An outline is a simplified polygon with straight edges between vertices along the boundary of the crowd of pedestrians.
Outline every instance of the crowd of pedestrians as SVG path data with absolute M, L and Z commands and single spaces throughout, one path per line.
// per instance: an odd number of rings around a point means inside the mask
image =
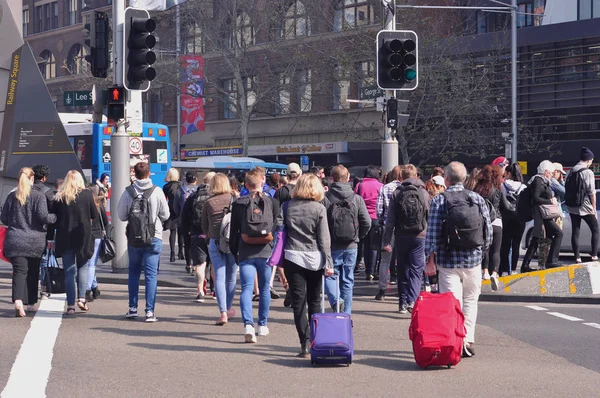
M 462 355 L 473 356 L 478 302 L 482 281 L 489 279 L 493 290 L 498 290 L 501 277 L 518 272 L 519 247 L 528 221 L 533 222 L 531 240 L 519 272 L 532 272 L 531 261 L 536 249 L 540 255 L 539 269 L 558 267 L 564 212 L 560 206 L 564 201 L 572 223 L 572 245 L 577 263 L 582 261 L 579 249 L 581 220 L 590 227 L 592 243 L 591 260 L 597 260 L 598 226 L 592 152 L 584 146 L 579 163 L 567 173 L 561 164 L 542 161 L 535 175 L 526 182 L 518 164 L 501 157 L 469 174 L 463 164 L 456 161 L 425 176 L 420 169 L 412 164 L 398 165 L 382 177 L 378 166 L 366 166 L 361 178 L 354 178 L 343 164 L 327 169 L 315 167 L 305 174 L 297 163 L 289 163 L 285 176 L 269 175 L 262 166 L 237 176 L 211 172 L 204 174 L 200 183 L 195 171 L 188 171 L 181 183 L 178 170 L 170 169 L 162 190 L 152 184 L 148 163 L 140 162 L 134 168 L 136 180 L 119 197 L 117 217 L 127 223 L 126 236 L 129 265 L 127 318 L 138 317 L 140 274 L 145 274 L 145 322 L 156 322 L 155 307 L 163 231 L 169 230 L 170 261 L 185 259 L 186 271 L 196 276 L 197 302 L 203 303 L 208 295 L 215 297 L 219 313 L 215 323 L 224 326 L 237 316 L 234 304 L 239 269 L 241 289 L 240 306 L 245 342 L 252 343 L 269 334 L 268 319 L 271 299 L 280 298 L 273 285 L 277 276 L 286 294 L 284 305 L 292 308 L 302 358 L 309 356 L 309 318 L 320 310 L 322 288 L 332 310 L 351 314 L 355 279 L 363 257 L 365 280 L 378 283 L 375 300 L 384 300 L 388 286 L 397 284 L 400 314 L 411 312 L 422 289 L 453 293 L 461 303 L 465 317 L 466 337 Z M 61 257 L 65 275 L 68 315 L 89 310 L 88 303 L 101 296 L 94 273 L 108 224 L 106 209 L 108 175 L 86 188 L 81 173 L 71 170 L 53 191 L 45 185 L 50 172 L 47 165 L 21 169 L 17 188 L 9 195 L 2 209 L 1 221 L 8 226 L 4 252 L 13 265 L 13 299 L 16 316 L 25 316 L 37 302 L 40 263 L 43 269 L 50 256 Z M 282 248 L 282 262 L 273 265 L 271 260 L 279 243 Z M 258 323 L 252 315 L 253 301 L 258 301 Z M 48 296 L 42 270 L 42 298 Z

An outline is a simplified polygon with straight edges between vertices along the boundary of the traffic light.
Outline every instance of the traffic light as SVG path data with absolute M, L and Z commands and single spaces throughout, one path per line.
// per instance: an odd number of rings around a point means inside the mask
M 108 88 L 107 95 L 108 119 L 115 121 L 122 119 L 124 119 L 125 113 L 125 101 L 126 91 L 124 87 L 120 86 L 114 86 Z
M 134 90 L 147 91 L 150 87 L 150 82 L 156 77 L 156 70 L 151 66 L 156 60 L 156 54 L 150 50 L 156 45 L 156 39 L 152 34 L 156 27 L 156 23 L 154 19 L 150 18 L 148 11 L 139 9 L 127 8 L 125 12 L 124 39 L 124 47 L 125 59 L 123 63 L 124 67 L 124 76 L 123 74 L 124 86 L 129 90 Z
M 416 33 L 412 31 L 397 31 L 383 30 L 378 33 L 377 38 L 376 59 L 377 57 L 377 84 L 381 89 L 388 90 L 413 90 L 417 88 L 418 84 L 418 37 Z
M 387 119 L 387 127 L 393 130 L 397 130 L 398 124 L 398 101 L 394 98 L 389 98 L 386 103 L 387 107 L 386 111 Z
M 106 78 L 108 75 L 108 70 L 110 65 L 109 54 L 110 39 L 109 32 L 109 21 L 106 13 L 96 11 L 92 22 L 85 24 L 85 28 L 89 33 L 89 38 L 85 40 L 85 44 L 90 47 L 89 54 L 85 56 L 86 61 L 90 63 L 91 71 L 94 77 Z

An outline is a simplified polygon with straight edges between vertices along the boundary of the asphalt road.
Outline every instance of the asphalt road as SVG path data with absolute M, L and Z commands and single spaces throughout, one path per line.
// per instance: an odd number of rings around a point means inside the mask
M 125 286 L 105 285 L 100 299 L 90 304 L 91 312 L 70 318 L 62 318 L 51 358 L 51 368 L 45 390 L 48 397 L 229 397 L 399 396 L 423 397 L 442 394 L 449 397 L 517 397 L 588 397 L 597 396 L 600 383 L 599 339 L 600 330 L 583 323 L 600 323 L 600 312 L 597 307 L 573 305 L 544 305 L 542 310 L 529 309 L 527 304 L 481 303 L 477 339 L 477 356 L 460 363 L 456 368 L 423 370 L 415 366 L 407 330 L 409 319 L 394 312 L 397 308 L 397 301 L 376 302 L 366 297 L 357 299 L 353 316 L 356 347 L 354 363 L 349 367 L 312 368 L 310 361 L 296 358 L 298 346 L 291 310 L 284 308 L 281 300 L 273 300 L 269 325 L 272 333 L 254 345 L 243 343 L 243 328 L 238 315 L 224 327 L 213 326 L 218 312 L 213 299 L 201 304 L 192 302 L 194 291 L 181 288 L 160 288 L 156 312 L 160 322 L 146 325 L 142 319 L 126 320 L 127 295 Z M 14 319 L 10 301 L 10 280 L 0 280 L 0 391 L 4 390 L 19 349 L 25 351 L 26 344 L 46 344 L 44 338 L 24 344 L 24 338 L 30 327 L 34 329 L 32 318 Z M 27 392 L 30 383 L 39 381 L 36 371 L 24 376 L 22 371 L 15 376 L 21 376 L 23 397 L 33 397 Z M 576 321 L 559 318 L 548 313 L 555 312 L 584 320 Z M 45 361 L 41 354 L 28 359 L 37 363 Z M 39 312 L 36 321 L 47 314 Z

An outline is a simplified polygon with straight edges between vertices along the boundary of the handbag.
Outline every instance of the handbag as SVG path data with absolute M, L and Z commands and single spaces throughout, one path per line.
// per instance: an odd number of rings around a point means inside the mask
M 103 216 L 99 215 L 102 228 L 103 235 L 99 253 L 100 262 L 105 263 L 110 261 L 116 257 L 116 249 L 114 240 L 107 234 L 105 228 L 102 217 Z
M 66 292 L 65 279 L 64 269 L 59 266 L 53 251 L 51 250 L 47 250 L 47 257 L 48 257 L 46 273 L 45 272 L 46 286 L 46 292 L 53 294 L 62 294 Z
M 282 207 L 284 219 L 283 225 L 278 226 L 275 236 L 275 241 L 272 253 L 267 262 L 271 267 L 283 267 L 285 256 L 285 248 L 287 237 L 287 233 L 285 225 L 285 219 L 287 211 L 287 207 L 289 202 L 285 202 Z
M 8 228 L 7 226 L 0 226 L 0 260 L 2 260 L 6 262 L 10 262 L 10 260 L 4 256 L 4 244 Z
M 373 220 L 371 229 L 370 229 L 369 233 L 370 245 L 370 249 L 376 251 L 382 251 L 382 244 L 384 229 L 383 223 L 378 220 Z
M 545 204 L 539 205 L 540 214 L 542 219 L 547 220 L 553 220 L 558 218 L 562 216 L 562 213 L 560 208 L 558 204 Z

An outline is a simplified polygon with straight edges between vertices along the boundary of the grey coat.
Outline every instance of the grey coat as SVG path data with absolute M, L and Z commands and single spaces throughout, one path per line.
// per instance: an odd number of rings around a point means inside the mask
M 9 258 L 14 257 L 20 257 L 41 258 L 46 247 L 46 224 L 52 224 L 56 222 L 57 218 L 55 214 L 49 214 L 46 196 L 38 190 L 32 189 L 24 205 L 20 204 L 16 197 L 16 192 L 11 192 L 8 196 L 2 210 L 0 217 L 1 222 L 9 227 L 8 229 L 4 244 L 4 255 Z

